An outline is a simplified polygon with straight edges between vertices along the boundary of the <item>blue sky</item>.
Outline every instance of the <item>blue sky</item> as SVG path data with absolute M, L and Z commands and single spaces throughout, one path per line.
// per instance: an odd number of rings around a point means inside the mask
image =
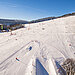
M 7 19 L 11 19 L 26 20 L 31 20 L 47 17 L 54 16 L 58 16 L 69 13 L 75 12 L 75 0 L 0 0 L 0 18 Z

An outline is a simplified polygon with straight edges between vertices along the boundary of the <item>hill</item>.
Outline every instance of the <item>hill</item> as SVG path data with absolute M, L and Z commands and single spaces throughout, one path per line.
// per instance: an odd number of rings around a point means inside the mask
M 74 16 L 75 14 L 75 13 L 68 13 L 70 14 L 66 14 L 61 16 L 55 17 L 51 17 L 43 18 L 35 20 L 30 21 L 29 23 L 38 23 L 39 22 L 51 20 L 64 17 Z
M 0 24 L 8 25 L 19 24 L 24 24 L 28 23 L 28 21 L 20 20 L 16 20 L 4 19 L 0 19 Z
M 65 69 L 62 68 L 62 64 L 66 59 L 70 58 L 75 59 L 75 16 L 67 16 L 69 17 L 65 17 L 52 20 L 45 21 L 36 23 L 28 24 L 24 25 L 27 27 L 14 31 L 12 31 L 12 36 L 10 32 L 1 33 L 0 36 L 0 75 L 39 75 L 37 74 L 44 75 L 65 75 Z M 64 65 L 63 66 L 64 68 Z

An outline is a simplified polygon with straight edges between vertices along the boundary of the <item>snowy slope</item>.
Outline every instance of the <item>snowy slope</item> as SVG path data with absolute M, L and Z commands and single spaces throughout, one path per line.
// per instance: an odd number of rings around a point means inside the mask
M 74 58 L 75 60 L 75 16 L 69 16 L 71 17 L 60 18 L 48 21 L 40 22 L 41 23 L 26 24 L 25 27 L 27 28 L 23 28 L 12 32 L 13 34 L 14 35 L 9 35 L 11 34 L 10 32 L 6 33 L 0 33 L 0 75 L 40 75 L 52 75 L 52 71 L 53 72 L 54 72 L 53 74 L 58 74 L 57 67 L 54 63 L 56 61 L 61 65 L 64 60 L 68 58 Z M 31 51 L 30 49 L 29 51 L 29 47 L 32 47 Z M 16 59 L 16 57 L 19 60 L 18 62 Z

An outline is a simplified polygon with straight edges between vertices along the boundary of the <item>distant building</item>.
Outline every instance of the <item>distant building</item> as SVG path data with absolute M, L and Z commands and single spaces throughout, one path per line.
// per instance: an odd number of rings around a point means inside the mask
M 0 30 L 14 30 L 25 27 L 25 24 L 18 24 L 8 25 L 0 24 Z
M 0 24 L 0 30 L 6 30 L 10 27 L 9 26 L 2 24 Z
M 25 24 L 13 24 L 15 25 L 10 25 L 9 29 L 14 30 L 21 28 L 24 28 L 25 26 Z

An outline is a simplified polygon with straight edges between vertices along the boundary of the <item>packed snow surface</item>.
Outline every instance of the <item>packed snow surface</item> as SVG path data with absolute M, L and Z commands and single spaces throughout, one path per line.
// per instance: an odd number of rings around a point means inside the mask
M 65 59 L 70 58 L 74 58 L 75 60 L 75 16 L 69 16 L 71 17 L 60 18 L 52 20 L 37 23 L 27 24 L 26 23 L 25 28 L 17 29 L 19 30 L 12 31 L 12 35 L 11 36 L 11 32 L 0 33 L 0 75 L 57 75 L 58 73 L 58 68 L 55 64 L 55 61 L 57 61 L 59 65 L 61 65 Z

